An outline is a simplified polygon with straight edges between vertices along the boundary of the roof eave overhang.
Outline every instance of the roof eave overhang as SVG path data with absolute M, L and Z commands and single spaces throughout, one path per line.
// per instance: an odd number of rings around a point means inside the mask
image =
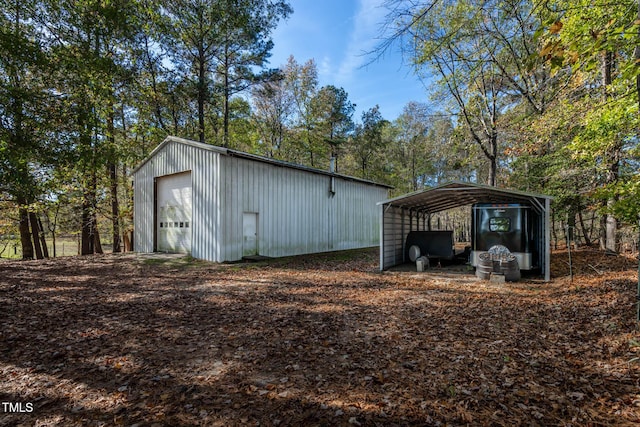
M 296 164 L 261 156 L 225 148 L 173 136 L 167 136 L 156 148 L 131 171 L 131 176 L 139 170 L 167 145 L 173 142 L 188 145 L 196 148 L 215 152 L 221 154 L 270 164 L 281 167 L 289 168 L 342 179 L 366 184 L 383 188 L 388 190 L 394 188 L 392 186 L 364 179 L 340 174 Z
M 457 207 L 471 205 L 477 203 L 512 203 L 517 202 L 530 203 L 539 211 L 544 211 L 545 200 L 552 200 L 550 196 L 507 189 L 472 183 L 454 181 L 428 189 L 414 192 L 378 203 L 378 205 L 392 206 L 405 209 L 430 213 L 434 213 Z
M 200 149 L 216 152 L 222 154 L 227 154 L 227 149 L 220 147 L 173 136 L 167 136 L 164 140 L 145 157 L 131 172 L 132 175 L 136 173 L 139 170 L 159 152 L 166 146 L 171 143 L 175 142 L 194 147 Z

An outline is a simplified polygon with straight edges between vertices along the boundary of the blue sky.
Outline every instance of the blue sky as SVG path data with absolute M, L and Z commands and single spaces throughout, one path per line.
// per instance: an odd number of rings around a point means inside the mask
M 427 96 L 423 85 L 413 73 L 409 65 L 403 63 L 402 57 L 396 48 L 386 53 L 383 57 L 368 65 L 373 58 L 365 53 L 374 49 L 379 42 L 379 33 L 387 11 L 380 6 L 384 0 L 289 0 L 295 12 L 285 21 L 280 22 L 273 34 L 274 47 L 269 66 L 278 67 L 285 64 L 291 54 L 300 65 L 313 58 L 317 64 L 320 86 L 329 85 L 345 88 L 351 101 L 357 104 L 354 120 L 360 122 L 362 112 L 378 104 L 385 119 L 393 120 L 400 115 L 404 106 L 410 101 L 427 102 Z

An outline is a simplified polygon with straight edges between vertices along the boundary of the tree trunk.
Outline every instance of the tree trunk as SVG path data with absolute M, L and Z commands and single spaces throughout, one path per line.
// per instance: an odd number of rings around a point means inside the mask
M 554 245 L 554 249 L 557 250 L 558 248 L 558 239 L 556 227 L 556 223 L 555 216 L 552 216 L 552 225 L 551 229 L 553 237 Z
M 602 55 L 602 79 L 603 87 L 605 98 L 608 98 L 608 89 L 612 82 L 613 52 L 609 51 L 605 51 Z
M 614 215 L 610 213 L 614 204 L 618 201 L 615 196 L 606 201 L 606 206 L 607 212 L 604 224 L 605 228 L 605 244 L 606 250 L 616 252 L 618 251 L 618 243 L 617 236 L 618 222 Z M 612 185 L 618 182 L 619 178 L 620 161 L 622 148 L 621 144 L 616 141 L 613 147 L 609 150 L 607 150 L 607 157 L 609 161 L 609 165 L 606 177 L 606 185 Z
M 315 167 L 314 160 L 314 154 L 312 142 L 311 131 L 311 126 L 307 121 L 306 132 L 306 136 L 310 159 L 310 165 L 311 167 Z
M 101 244 L 99 233 L 97 226 L 96 227 L 93 234 L 94 238 L 94 250 L 96 254 L 104 254 Z M 94 217 L 94 222 L 97 225 L 95 218 Z
M 591 246 L 591 242 L 589 234 L 585 224 L 581 208 L 578 212 L 578 217 L 580 225 L 586 246 Z
M 589 236 L 591 241 L 595 240 L 594 239 L 594 231 L 596 230 L 595 223 L 596 219 L 596 215 L 594 213 L 591 218 L 591 223 L 589 229 Z
M 121 252 L 120 230 L 119 209 L 119 203 L 117 193 L 118 189 L 117 176 L 117 169 L 115 163 L 110 166 L 111 192 L 111 200 L 113 237 L 112 239 L 113 243 L 113 247 L 112 252 L 117 253 Z
M 225 44 L 224 71 L 224 106 L 223 129 L 223 144 L 225 148 L 229 147 L 229 107 L 230 89 L 229 74 L 230 70 L 229 61 L 228 44 L 229 43 Z
M 95 168 L 91 172 L 92 175 L 89 184 L 89 188 L 85 190 L 82 205 L 82 242 L 81 255 L 90 255 L 95 253 L 95 246 L 96 238 L 95 234 L 97 230 L 96 204 L 97 192 L 97 180 Z
M 417 191 L 418 189 L 417 164 L 416 166 L 416 164 L 417 160 L 415 154 L 412 154 L 411 161 L 411 165 L 412 173 L 411 171 L 412 179 L 412 183 L 413 191 Z
M 578 242 L 576 242 L 575 233 L 575 224 L 576 226 L 575 217 L 575 211 L 571 208 L 567 216 L 567 239 L 568 245 L 572 242 L 574 243 L 576 247 L 578 246 Z
M 154 107 L 154 112 L 156 117 L 156 121 L 164 131 L 168 133 L 168 129 L 165 125 L 161 109 L 160 100 L 160 96 L 157 84 L 156 69 L 152 60 L 151 55 L 148 39 L 147 35 L 143 35 L 144 39 L 145 51 L 145 58 L 147 62 L 148 67 L 148 71 L 151 79 L 151 87 L 153 95 Z
M 89 255 L 94 253 L 94 235 L 91 211 L 91 204 L 89 200 L 89 196 L 85 193 L 81 208 L 81 255 Z
M 490 154 L 488 157 L 490 164 L 489 176 L 488 183 L 491 186 L 496 186 L 497 178 L 497 173 L 498 165 L 497 161 L 498 155 L 498 139 L 497 126 L 495 123 L 495 112 L 492 114 L 490 138 L 489 140 L 490 146 Z
M 112 252 L 115 253 L 120 252 L 120 237 L 118 193 L 118 186 L 115 141 L 115 113 L 113 101 L 110 101 L 109 110 L 109 114 L 107 120 L 107 127 L 110 152 L 110 157 L 108 167 L 110 182 L 111 210 L 112 218 L 112 235 L 113 247 Z
M 600 250 L 606 250 L 607 246 L 606 244 L 607 242 L 607 218 L 606 214 L 602 213 L 600 216 L 599 221 L 599 242 Z M 606 207 L 606 200 L 602 205 Z
M 177 104 L 177 99 L 175 95 L 175 92 L 172 92 L 171 95 L 171 111 L 173 123 L 173 131 L 174 135 L 179 135 L 179 116 Z
M 39 228 L 36 214 L 32 212 L 29 212 L 29 220 L 31 227 L 35 252 L 37 259 L 43 259 L 43 254 L 41 245 L 40 240 L 40 232 Z
M 606 213 L 601 223 L 602 230 L 601 245 L 605 250 L 617 252 L 617 220 L 611 213 Z M 617 182 L 619 173 L 620 144 L 616 141 L 612 141 L 613 146 L 606 153 L 608 167 L 605 184 L 612 184 Z M 605 99 L 609 98 L 609 88 L 612 82 L 612 72 L 614 59 L 613 52 L 609 51 L 605 51 L 602 55 L 602 78 L 603 90 Z M 616 200 L 610 199 L 604 203 L 605 209 L 609 209 Z
M 56 235 L 58 216 L 61 203 L 59 199 L 55 206 L 53 218 L 53 222 L 51 219 L 48 212 L 45 214 L 46 226 L 46 230 L 51 233 L 52 242 L 52 246 L 53 258 L 57 257 L 56 240 Z M 45 227 L 42 226 L 42 221 L 40 222 L 42 230 L 45 230 Z
M 29 227 L 29 214 L 26 208 L 20 206 L 19 211 L 19 230 L 21 239 L 22 255 L 22 259 L 26 260 L 30 260 L 34 258 L 34 250 L 30 232 Z
M 51 231 L 52 241 L 53 257 L 56 258 L 57 256 L 56 239 L 56 235 L 55 231 Z
M 204 47 L 200 46 L 199 50 L 198 65 L 198 100 L 197 98 L 198 106 L 198 122 L 199 126 L 198 131 L 199 141 L 204 144 L 205 140 L 205 110 L 204 112 L 206 93 L 206 63 L 204 55 Z
M 42 222 L 40 216 L 37 216 L 37 222 L 39 227 L 40 233 L 40 240 L 42 245 L 42 249 L 44 258 L 49 258 L 49 254 L 48 247 L 46 241 L 45 230 L 42 224 Z
M 617 229 L 618 227 L 617 220 L 612 214 L 607 214 L 606 219 L 606 250 L 614 252 L 618 252 L 617 243 L 618 245 L 617 236 Z M 610 207 L 614 202 L 613 200 L 609 200 L 606 204 Z
M 493 158 L 489 158 L 489 167 L 490 165 L 488 180 L 488 185 L 493 186 L 497 185 L 496 184 L 497 170 L 497 161 L 495 157 L 491 157 Z
M 123 236 L 124 250 L 125 252 L 129 252 L 132 251 L 132 246 L 131 241 L 129 237 L 129 232 L 125 232 Z

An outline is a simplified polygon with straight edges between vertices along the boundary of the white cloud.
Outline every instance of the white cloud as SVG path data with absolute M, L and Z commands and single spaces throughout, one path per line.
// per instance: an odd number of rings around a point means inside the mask
M 325 55 L 315 62 L 317 67 L 319 81 L 320 87 L 328 83 L 325 82 L 332 82 L 335 73 L 333 63 L 331 58 L 329 55 Z
M 356 13 L 353 19 L 353 27 L 347 47 L 335 78 L 340 85 L 344 85 L 352 80 L 354 75 L 357 70 L 372 59 L 367 53 L 372 51 L 379 41 L 378 38 L 380 31 L 380 27 L 386 15 L 386 11 L 382 6 L 384 0 L 360 0 Z

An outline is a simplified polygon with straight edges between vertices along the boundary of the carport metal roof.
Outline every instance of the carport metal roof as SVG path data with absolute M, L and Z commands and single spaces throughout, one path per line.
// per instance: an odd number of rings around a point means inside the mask
M 542 254 L 544 276 L 546 281 L 550 281 L 550 203 L 553 198 L 546 195 L 507 189 L 466 182 L 455 181 L 428 189 L 418 191 L 377 203 L 382 207 L 382 223 L 384 223 L 384 211 L 390 207 L 414 212 L 431 214 L 453 208 L 470 205 L 477 203 L 492 203 L 496 204 L 511 203 L 529 203 L 541 217 L 543 221 L 544 235 L 542 236 L 544 249 Z M 385 235 L 383 230 L 381 235 L 380 269 L 384 267 L 384 258 Z M 383 229 L 385 224 L 380 224 Z
M 472 183 L 455 181 L 428 189 L 414 192 L 378 203 L 378 205 L 388 205 L 407 209 L 419 212 L 434 213 L 457 207 L 481 203 L 531 203 L 538 212 L 545 212 L 545 200 L 551 200 L 552 197 L 544 195 L 500 188 Z

